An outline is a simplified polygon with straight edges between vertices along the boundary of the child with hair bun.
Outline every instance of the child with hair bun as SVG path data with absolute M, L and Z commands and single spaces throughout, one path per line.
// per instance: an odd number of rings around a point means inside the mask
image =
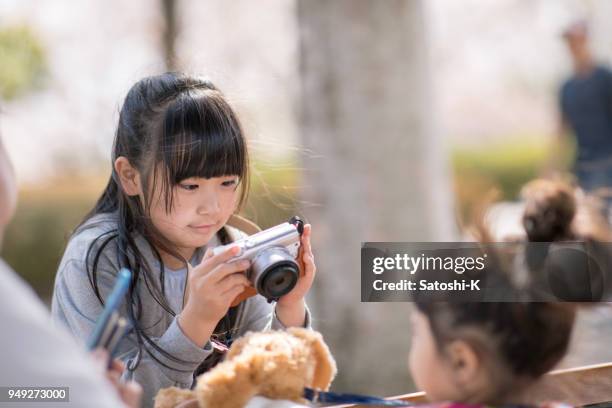
M 459 302 L 450 294 L 438 302 L 416 294 L 414 299 L 416 308 L 411 317 L 413 338 L 409 358 L 409 366 L 418 389 L 425 391 L 428 399 L 433 403 L 454 406 L 470 405 L 502 406 L 531 405 L 564 406 L 563 402 L 532 401 L 530 394 L 542 376 L 557 366 L 568 350 L 577 312 L 577 303 L 532 301 L 532 296 L 521 302 Z M 559 282 L 568 279 L 566 270 L 554 268 L 564 261 L 565 252 L 554 246 L 577 242 L 586 243 L 596 250 L 598 258 L 610 258 L 603 241 L 609 236 L 604 224 L 576 224 L 578 212 L 582 211 L 573 190 L 564 184 L 539 180 L 528 184 L 523 191 L 526 204 L 523 221 L 528 242 L 546 243 L 540 260 L 527 257 L 526 267 L 519 268 L 519 262 L 506 262 L 501 252 L 489 246 L 486 253 L 490 256 L 482 275 L 494 276 L 514 291 L 531 294 L 539 283 L 538 278 L 543 270 Z M 483 243 L 490 242 L 488 231 L 479 226 L 479 240 Z M 530 276 L 519 285 L 515 275 L 526 272 Z M 605 284 L 601 283 L 599 293 L 591 296 L 603 296 Z M 589 274 L 582 270 L 571 270 L 577 276 Z M 594 211 L 589 217 L 597 218 Z
M 522 221 L 528 242 L 545 243 L 538 248 L 545 247 L 547 251 L 539 251 L 541 256 L 532 256 L 527 259 L 530 267 L 540 279 L 540 284 L 546 285 L 559 300 L 568 301 L 593 301 L 612 300 L 612 277 L 610 273 L 612 269 L 612 234 L 607 221 L 598 209 L 593 197 L 584 196 L 568 184 L 558 181 L 538 179 L 526 184 L 523 188 L 521 194 L 526 203 Z M 535 245 L 531 252 L 538 251 Z

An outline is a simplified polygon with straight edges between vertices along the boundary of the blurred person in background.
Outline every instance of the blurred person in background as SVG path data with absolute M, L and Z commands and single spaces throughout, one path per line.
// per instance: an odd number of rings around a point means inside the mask
M 570 53 L 573 64 L 573 75 L 562 84 L 559 95 L 559 102 L 561 117 L 560 135 L 574 133 L 576 144 L 576 153 L 573 171 L 581 188 L 588 192 L 597 192 L 606 197 L 607 206 L 610 206 L 612 195 L 607 191 L 612 185 L 612 73 L 608 68 L 596 62 L 589 45 L 589 27 L 584 20 L 572 24 L 563 33 L 563 37 Z
M 120 383 L 119 379 L 125 367 L 116 360 L 105 374 L 108 354 L 97 349 L 92 358 L 66 333 L 52 325 L 49 312 L 27 284 L 0 258 L 0 323 L 4 332 L 0 338 L 0 387 L 13 387 L 17 389 L 32 387 L 41 389 L 51 387 L 68 387 L 68 394 L 69 401 L 62 404 L 57 403 L 52 406 L 89 407 L 107 407 L 112 408 L 126 407 L 139 408 L 142 391 L 141 387 L 134 382 Z M 0 246 L 6 228 L 15 212 L 17 200 L 17 189 L 13 169 L 3 145 L 0 134 Z M 0 406 L 7 406 L 4 401 L 8 396 L 4 390 L 0 396 Z M 14 404 L 23 406 L 23 401 Z

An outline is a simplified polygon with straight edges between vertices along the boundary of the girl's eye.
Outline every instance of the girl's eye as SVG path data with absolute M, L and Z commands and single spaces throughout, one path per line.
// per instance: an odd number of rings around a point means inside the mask
M 229 180 L 222 182 L 222 185 L 226 187 L 233 186 L 236 184 L 236 180 L 234 178 L 233 180 Z
M 199 186 L 196 184 L 181 184 L 180 187 L 188 191 L 192 191 L 196 190 Z

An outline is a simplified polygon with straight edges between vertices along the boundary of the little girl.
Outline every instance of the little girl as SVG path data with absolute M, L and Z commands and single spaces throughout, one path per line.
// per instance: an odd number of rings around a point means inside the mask
M 451 402 L 457 405 L 513 405 L 534 403 L 529 394 L 534 383 L 557 364 L 566 353 L 575 321 L 576 311 L 572 303 L 550 302 L 489 302 L 471 303 L 453 302 L 451 293 L 445 302 L 433 302 L 421 296 L 415 296 L 415 310 L 412 315 L 413 340 L 409 358 L 410 369 L 418 389 L 426 392 L 428 399 L 435 403 Z M 542 242 L 562 241 L 575 236 L 572 226 L 576 205 L 573 197 L 565 188 L 544 183 L 530 185 L 538 188 L 527 193 L 527 208 L 524 219 L 528 240 Z M 501 255 L 492 252 L 492 246 L 487 246 L 488 261 L 482 275 L 493 275 L 507 282 L 507 287 L 525 293 L 533 290 L 533 277 L 536 271 L 529 270 L 532 283 L 516 284 L 517 264 L 513 262 L 503 262 Z M 557 252 L 548 251 L 546 262 L 558 264 Z M 490 242 L 484 230 L 482 242 Z M 577 275 L 588 271 L 572 270 Z
M 213 347 L 221 348 L 248 330 L 278 329 L 290 326 L 309 326 L 311 320 L 303 299 L 312 284 L 316 270 L 310 246 L 311 226 L 305 224 L 298 258 L 302 271 L 296 287 L 272 306 L 261 296 L 253 296 L 233 307 L 232 302 L 251 285 L 243 272 L 249 267 L 249 261 L 227 262 L 237 253 L 235 247 L 213 257 L 211 248 L 244 237 L 244 232 L 229 226 L 246 198 L 248 186 L 248 158 L 246 144 L 238 118 L 221 93 L 210 81 L 175 73 L 144 78 L 134 85 L 126 96 L 120 115 L 112 153 L 113 169 L 108 185 L 95 206 L 71 237 L 57 272 L 52 304 L 53 319 L 67 326 L 75 336 L 85 341 L 90 336 L 119 270 L 125 266 L 133 272 L 132 284 L 121 314 L 129 317 L 134 330 L 119 346 L 119 358 L 128 364 L 127 375 L 142 384 L 144 406 L 152 406 L 154 396 L 160 388 L 170 386 L 191 387 L 194 377 L 212 366 L 219 358 Z
M 507 302 L 488 303 L 416 302 L 416 309 L 411 316 L 413 337 L 409 360 L 410 370 L 418 388 L 426 392 L 428 400 L 438 403 L 451 402 L 458 404 L 497 406 L 533 403 L 525 397 L 529 387 L 558 363 L 566 352 L 574 322 L 575 313 L 571 304 L 534 302 L 515 303 Z

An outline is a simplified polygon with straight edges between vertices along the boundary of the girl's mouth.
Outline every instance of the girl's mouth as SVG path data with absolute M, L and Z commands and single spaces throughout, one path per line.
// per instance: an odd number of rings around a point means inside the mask
M 196 226 L 190 225 L 189 227 L 199 232 L 207 232 L 214 228 L 216 225 L 216 223 L 212 224 L 208 224 L 194 225 Z

